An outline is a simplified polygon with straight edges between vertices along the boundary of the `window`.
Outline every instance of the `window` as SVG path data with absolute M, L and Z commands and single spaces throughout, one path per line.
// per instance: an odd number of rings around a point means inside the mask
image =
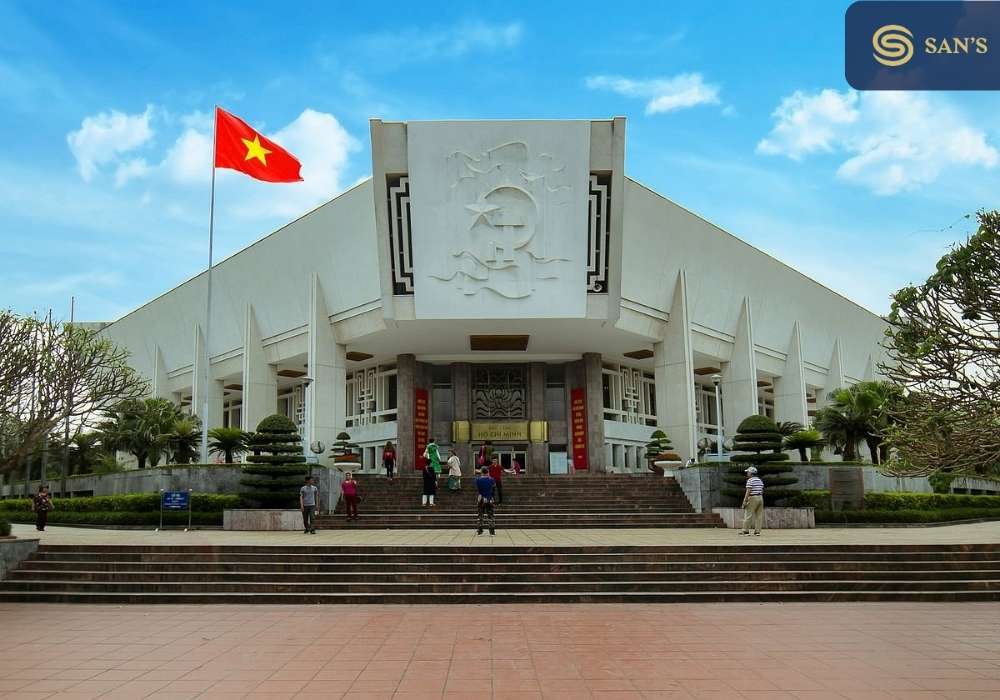
M 347 375 L 346 391 L 347 415 L 345 421 L 346 427 L 352 427 L 396 420 L 397 410 L 397 371 L 395 365 L 381 365 L 358 370 Z
M 451 378 L 451 365 L 434 365 L 432 369 L 432 405 L 431 414 L 435 422 L 452 422 L 454 418 L 454 405 Z
M 653 373 L 639 368 L 622 365 L 605 365 L 602 370 L 602 389 L 605 420 L 652 426 L 656 426 L 655 381 Z

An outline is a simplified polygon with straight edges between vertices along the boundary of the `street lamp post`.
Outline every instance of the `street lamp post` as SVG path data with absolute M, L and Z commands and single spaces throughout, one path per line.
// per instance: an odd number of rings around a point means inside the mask
M 720 392 L 720 384 L 722 378 L 720 374 L 715 374 L 711 377 L 714 387 L 715 394 L 716 414 L 717 436 L 717 456 L 721 458 L 723 449 L 724 431 L 722 416 Z

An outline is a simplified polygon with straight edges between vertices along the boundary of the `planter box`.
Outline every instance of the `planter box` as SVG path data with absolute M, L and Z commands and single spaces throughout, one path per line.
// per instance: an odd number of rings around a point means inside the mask
M 764 507 L 764 529 L 812 529 L 816 527 L 814 508 L 798 508 Z M 727 528 L 743 528 L 743 508 L 724 508 L 716 507 L 711 510 L 720 515 Z
M 223 529 L 239 531 L 294 531 L 303 529 L 302 511 L 295 509 L 235 509 L 223 511 Z

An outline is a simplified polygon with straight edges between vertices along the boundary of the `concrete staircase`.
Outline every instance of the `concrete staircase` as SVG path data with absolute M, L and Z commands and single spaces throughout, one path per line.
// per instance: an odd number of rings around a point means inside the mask
M 0 602 L 111 603 L 294 603 L 488 603 L 894 601 L 1000 601 L 1000 545 L 854 546 L 767 546 L 748 542 L 730 546 L 583 547 L 266 546 L 120 546 L 44 545 L 0 584 Z
M 716 514 L 697 514 L 675 480 L 655 475 L 636 475 L 582 474 L 569 476 L 531 475 L 505 475 L 503 482 L 504 504 L 496 509 L 498 528 L 626 528 L 723 527 L 721 519 Z M 324 529 L 470 528 L 475 526 L 476 493 L 472 477 L 462 479 L 462 491 L 448 491 L 446 477 L 440 478 L 435 507 L 421 507 L 422 481 L 415 476 L 408 474 L 391 483 L 381 476 L 359 475 L 361 498 L 359 521 L 347 522 L 343 516 L 343 504 L 338 505 L 335 515 L 318 517 L 318 527 Z

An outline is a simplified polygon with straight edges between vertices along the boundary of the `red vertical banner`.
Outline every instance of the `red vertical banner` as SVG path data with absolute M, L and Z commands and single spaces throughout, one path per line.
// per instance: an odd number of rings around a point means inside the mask
M 574 469 L 579 470 L 585 470 L 589 468 L 587 449 L 587 411 L 585 390 L 581 388 L 575 388 L 570 391 L 571 407 L 571 418 L 572 458 Z
M 429 438 L 428 391 L 424 388 L 414 388 L 414 420 L 415 470 L 423 470 L 427 460 L 423 457 Z

